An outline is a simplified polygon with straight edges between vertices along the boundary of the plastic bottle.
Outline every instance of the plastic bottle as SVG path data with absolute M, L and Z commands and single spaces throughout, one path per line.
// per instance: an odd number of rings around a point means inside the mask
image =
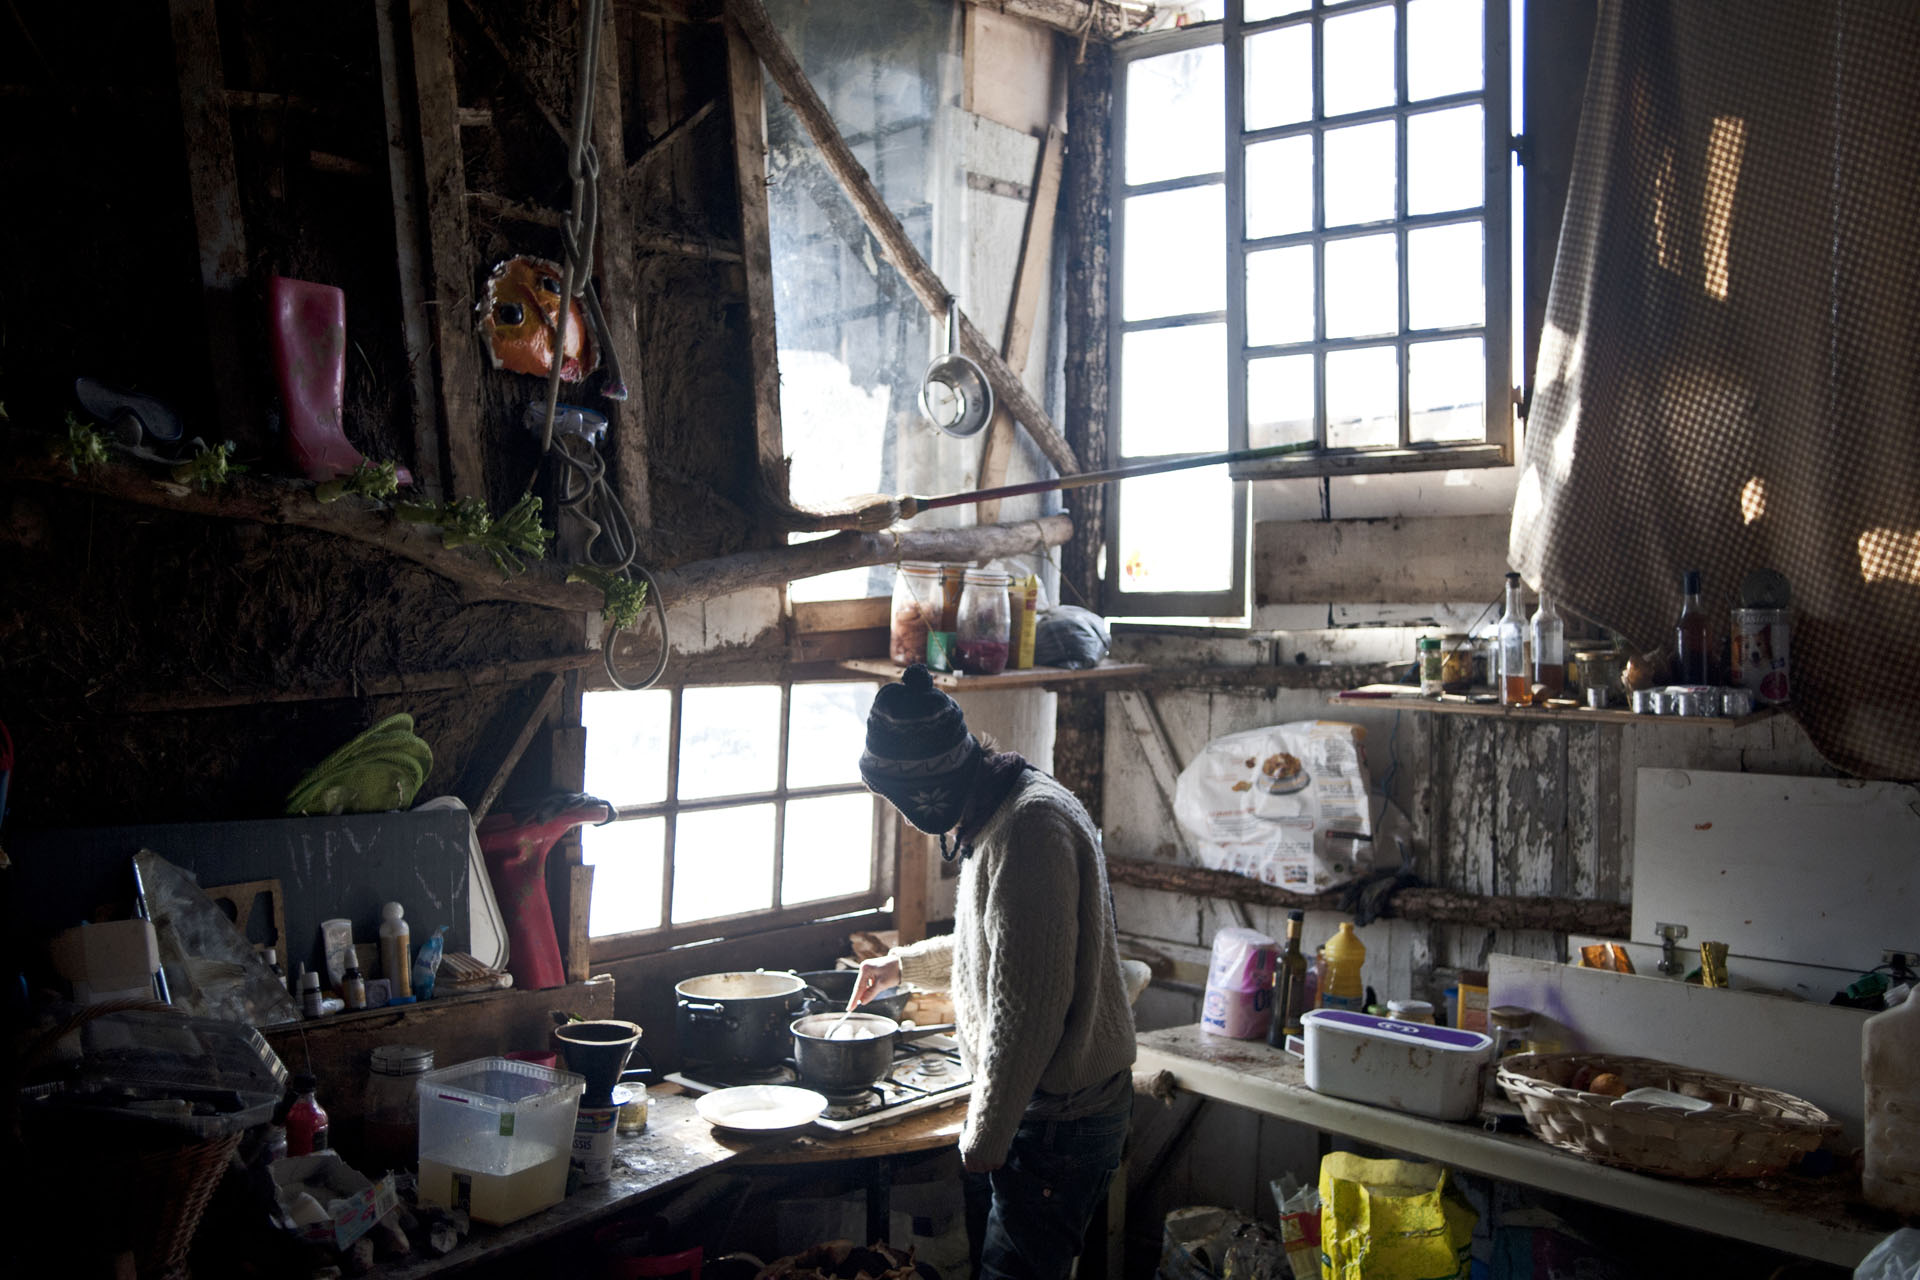
M 1510 706 L 1525 706 L 1531 704 L 1531 681 L 1526 665 L 1526 615 L 1522 598 L 1520 574 L 1511 572 L 1506 575 L 1506 597 L 1505 610 L 1498 622 L 1496 632 L 1496 657 L 1501 703 Z
M 301 1005 L 303 1015 L 308 1018 L 320 1018 L 324 1013 L 323 1002 L 318 973 L 307 969 L 303 966 L 300 979 Z
M 1865 1152 L 1862 1185 L 1868 1202 L 1907 1215 L 1920 1214 L 1920 995 L 1910 995 L 1901 1005 L 1868 1019 L 1863 1030 L 1862 1066 L 1865 1089 Z
M 309 1155 L 329 1147 L 329 1117 L 316 1098 L 317 1079 L 310 1073 L 301 1073 L 293 1077 L 291 1088 L 297 1097 L 286 1117 L 287 1153 L 291 1156 Z
M 441 925 L 420 947 L 412 968 L 410 978 L 412 992 L 421 1000 L 432 999 L 437 975 L 442 958 L 444 945 L 443 938 L 447 926 Z
M 1343 921 L 1338 931 L 1325 946 L 1328 967 L 1321 996 L 1321 1006 L 1325 1008 L 1357 1010 L 1363 1008 L 1364 990 L 1362 975 L 1366 948 L 1354 930 L 1351 922 Z
M 388 902 L 382 908 L 382 921 L 379 930 L 382 975 L 392 983 L 392 995 L 396 997 L 412 995 L 411 983 L 410 928 L 404 918 L 404 908 L 399 902 Z

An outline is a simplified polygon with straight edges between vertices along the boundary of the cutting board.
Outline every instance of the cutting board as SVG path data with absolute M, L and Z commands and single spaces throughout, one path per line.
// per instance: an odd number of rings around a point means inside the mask
M 1880 964 L 1883 949 L 1920 950 L 1920 791 L 1902 784 L 1744 773 L 1647 768 L 1638 769 L 1634 833 L 1632 940 L 1658 945 L 1657 923 L 1684 924 L 1687 968 L 1696 967 L 1701 941 L 1725 941 L 1734 956 L 1761 957 L 1864 973 Z

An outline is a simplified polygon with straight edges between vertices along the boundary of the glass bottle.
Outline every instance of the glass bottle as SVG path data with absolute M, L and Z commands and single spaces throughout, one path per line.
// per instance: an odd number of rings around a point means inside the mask
M 1444 659 L 1440 639 L 1436 637 L 1422 637 L 1417 641 L 1419 690 L 1423 696 L 1437 696 L 1444 690 Z
M 1525 706 L 1531 703 L 1530 681 L 1525 662 L 1526 616 L 1522 596 L 1520 574 L 1511 572 L 1506 575 L 1506 597 L 1505 610 L 1496 627 L 1496 657 L 1502 705 Z
M 394 1044 L 378 1046 L 373 1050 L 364 1101 L 364 1154 L 371 1174 L 412 1167 L 418 1158 L 418 1081 L 434 1066 L 434 1053 L 431 1047 Z
M 892 596 L 890 634 L 890 656 L 893 662 L 903 667 L 928 661 L 927 633 L 939 629 L 944 599 L 941 565 L 921 562 L 906 562 L 901 564 L 896 574 Z
M 1688 570 L 1683 576 L 1683 606 L 1675 625 L 1675 659 L 1672 682 L 1684 685 L 1711 685 L 1711 662 L 1709 654 L 1707 617 L 1701 603 L 1702 579 L 1700 570 Z
M 1301 944 L 1304 911 L 1289 911 L 1285 946 L 1275 966 L 1274 982 L 1275 994 L 1272 1020 L 1267 1041 L 1275 1047 L 1284 1048 L 1287 1035 L 1303 1035 L 1301 1016 L 1305 1012 L 1307 966 Z
M 1007 665 L 1009 646 L 1008 574 L 970 568 L 965 575 L 956 621 L 954 664 L 959 671 L 977 675 L 993 675 L 1001 673 Z
M 1539 592 L 1538 605 L 1530 623 L 1531 657 L 1531 683 L 1544 686 L 1547 697 L 1560 697 L 1566 686 L 1564 623 L 1544 587 Z

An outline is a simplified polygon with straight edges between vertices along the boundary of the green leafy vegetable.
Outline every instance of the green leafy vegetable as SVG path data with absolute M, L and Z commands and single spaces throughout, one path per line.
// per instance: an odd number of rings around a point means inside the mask
M 210 448 L 197 438 L 193 442 L 195 452 L 191 457 L 175 466 L 172 473 L 176 483 L 192 485 L 203 492 L 227 484 L 233 476 L 247 471 L 246 466 L 231 461 L 236 446 L 229 440 Z
M 347 494 L 354 494 L 377 500 L 388 498 L 398 491 L 397 466 L 392 460 L 370 465 L 364 458 L 349 474 L 321 482 L 315 490 L 316 501 L 327 504 Z
M 592 565 L 581 565 L 570 570 L 567 581 L 588 584 L 599 588 L 604 596 L 603 615 L 619 630 L 629 628 L 637 621 L 647 599 L 647 590 L 645 582 L 635 582 L 622 573 L 614 573 Z
M 498 519 L 491 517 L 481 501 L 469 497 L 441 503 L 401 503 L 395 508 L 401 518 L 413 523 L 441 526 L 443 545 L 450 549 L 471 544 L 483 550 L 504 575 L 511 576 L 524 572 L 526 566 L 520 555 L 543 556 L 552 534 L 540 523 L 541 499 L 528 493 Z
M 70 411 L 66 416 L 64 437 L 56 437 L 51 446 L 54 458 L 66 464 L 72 474 L 77 475 L 84 470 L 93 470 L 104 466 L 109 459 L 104 441 L 92 423 L 80 423 Z

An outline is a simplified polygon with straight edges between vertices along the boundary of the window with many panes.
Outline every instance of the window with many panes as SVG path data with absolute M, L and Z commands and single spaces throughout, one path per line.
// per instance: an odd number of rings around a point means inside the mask
M 890 843 L 876 802 L 856 770 L 875 686 L 864 682 L 700 686 L 627 692 L 591 692 L 583 695 L 587 791 L 615 805 L 615 821 L 582 829 L 583 858 L 595 868 L 589 926 L 600 959 L 817 919 L 880 905 L 890 893 L 880 857 Z
M 1111 439 L 1121 465 L 1228 449 L 1273 448 L 1275 457 L 1124 482 L 1112 507 L 1107 574 L 1110 613 L 1237 617 L 1243 613 L 1247 497 L 1235 479 L 1499 465 L 1511 462 L 1506 5 L 1500 0 L 1226 0 L 1222 21 L 1127 38 L 1115 50 Z

